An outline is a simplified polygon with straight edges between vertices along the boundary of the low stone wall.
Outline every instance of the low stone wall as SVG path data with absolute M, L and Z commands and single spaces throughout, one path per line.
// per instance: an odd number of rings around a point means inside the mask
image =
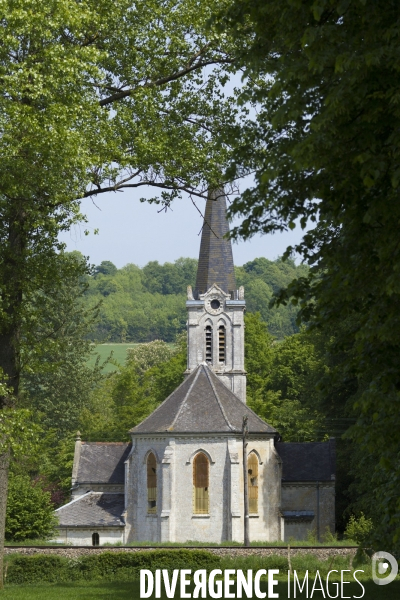
M 63 547 L 57 548 L 56 547 L 5 547 L 5 554 L 8 555 L 17 553 L 23 555 L 50 554 L 73 558 L 94 553 L 105 552 L 134 552 L 160 549 L 160 547 L 101 547 L 97 548 L 85 547 Z M 238 557 L 254 555 L 259 556 L 265 556 L 276 555 L 287 556 L 288 552 L 288 547 L 254 547 L 250 548 L 236 547 L 197 547 L 194 549 L 199 550 L 203 549 L 219 556 L 223 556 Z M 325 560 L 335 556 L 346 556 L 353 557 L 358 549 L 354 547 L 296 547 L 290 549 L 290 557 L 300 554 L 313 554 L 320 560 Z M 168 550 L 181 549 L 176 547 L 167 547 Z

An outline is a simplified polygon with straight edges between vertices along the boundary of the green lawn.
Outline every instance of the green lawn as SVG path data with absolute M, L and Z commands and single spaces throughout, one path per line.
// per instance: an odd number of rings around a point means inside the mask
M 129 600 L 139 599 L 139 587 L 138 582 L 128 583 L 97 583 L 75 584 L 41 585 L 19 586 L 15 585 L 7 587 L 0 595 L 0 600 Z M 400 596 L 400 581 L 396 581 L 386 586 L 378 586 L 371 582 L 363 582 L 365 589 L 364 600 L 398 600 Z M 345 587 L 344 596 L 338 597 L 360 597 L 362 592 L 358 584 L 349 584 Z M 279 594 L 279 600 L 284 600 L 288 599 L 286 583 L 280 583 L 276 590 Z M 316 591 L 311 598 L 319 600 L 324 597 L 321 592 Z M 306 594 L 296 593 L 297 598 L 306 598 Z M 262 583 L 261 588 L 267 592 L 266 587 Z M 331 595 L 335 597 L 335 591 L 331 590 Z M 179 594 L 174 597 L 179 599 Z M 308 596 L 311 597 L 311 589 Z
M 139 599 L 139 583 L 120 583 L 96 582 L 87 583 L 53 584 L 31 585 L 27 586 L 23 585 L 11 585 L 6 587 L 0 594 L 0 600 L 129 600 Z

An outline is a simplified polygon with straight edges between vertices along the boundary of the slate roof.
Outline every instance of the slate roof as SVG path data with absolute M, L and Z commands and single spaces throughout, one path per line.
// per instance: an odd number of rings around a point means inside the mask
M 333 438 L 326 442 L 288 443 L 282 442 L 276 444 L 276 449 L 282 460 L 283 465 L 282 482 L 297 481 L 331 481 L 335 479 L 335 441 Z
M 131 443 L 94 443 L 82 442 L 77 475 L 76 480 L 77 483 L 84 483 L 124 484 L 124 475 L 125 477 L 124 463 L 128 456 L 131 448 Z
M 241 432 L 242 428 L 243 416 L 248 416 L 249 433 L 256 433 L 273 434 L 277 431 L 260 418 L 231 391 L 223 383 L 206 364 L 200 364 L 186 379 L 154 412 L 141 423 L 130 431 L 135 434 L 163 432 L 188 433 L 206 433 Z
M 124 509 L 124 494 L 116 494 L 96 492 L 89 492 L 54 511 L 59 519 L 59 527 L 120 527 L 125 525 L 122 516 Z
M 218 189 L 210 193 L 208 197 L 205 210 L 199 256 L 197 276 L 194 295 L 198 299 L 198 294 L 205 293 L 213 284 L 217 284 L 225 293 L 232 293 L 236 290 L 236 286 L 231 241 L 223 237 L 230 231 L 226 217 L 226 197 L 223 189 Z

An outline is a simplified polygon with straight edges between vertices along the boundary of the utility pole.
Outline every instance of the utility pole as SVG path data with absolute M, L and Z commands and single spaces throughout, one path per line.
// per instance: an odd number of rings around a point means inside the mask
M 244 492 L 244 547 L 250 547 L 249 532 L 249 512 L 248 489 L 248 479 L 247 456 L 247 444 L 246 437 L 248 434 L 248 417 L 244 415 L 243 420 L 242 430 L 243 440 L 243 470 Z

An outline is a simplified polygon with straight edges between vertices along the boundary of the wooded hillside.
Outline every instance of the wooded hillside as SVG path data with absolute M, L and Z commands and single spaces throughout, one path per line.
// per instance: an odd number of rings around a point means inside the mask
M 88 278 L 89 287 L 86 296 L 88 303 L 94 305 L 101 301 L 99 319 L 91 335 L 91 341 L 132 342 L 146 342 L 159 339 L 169 342 L 174 341 L 177 334 L 185 329 L 186 317 L 185 301 L 187 285 L 195 285 L 197 259 L 181 258 L 173 263 L 160 264 L 156 261 L 149 262 L 143 269 L 134 264 L 128 264 L 119 270 L 109 261 L 104 261 L 94 269 L 93 275 Z M 293 260 L 283 261 L 279 259 L 272 261 L 265 258 L 257 258 L 240 267 L 236 267 L 237 286 L 244 285 L 247 310 L 251 312 L 260 312 L 262 319 L 267 323 L 270 334 L 281 339 L 298 331 L 296 324 L 297 308 L 292 305 L 270 308 L 269 303 L 274 292 L 285 287 L 296 277 L 304 276 L 307 272 L 307 267 L 303 265 L 297 266 Z

